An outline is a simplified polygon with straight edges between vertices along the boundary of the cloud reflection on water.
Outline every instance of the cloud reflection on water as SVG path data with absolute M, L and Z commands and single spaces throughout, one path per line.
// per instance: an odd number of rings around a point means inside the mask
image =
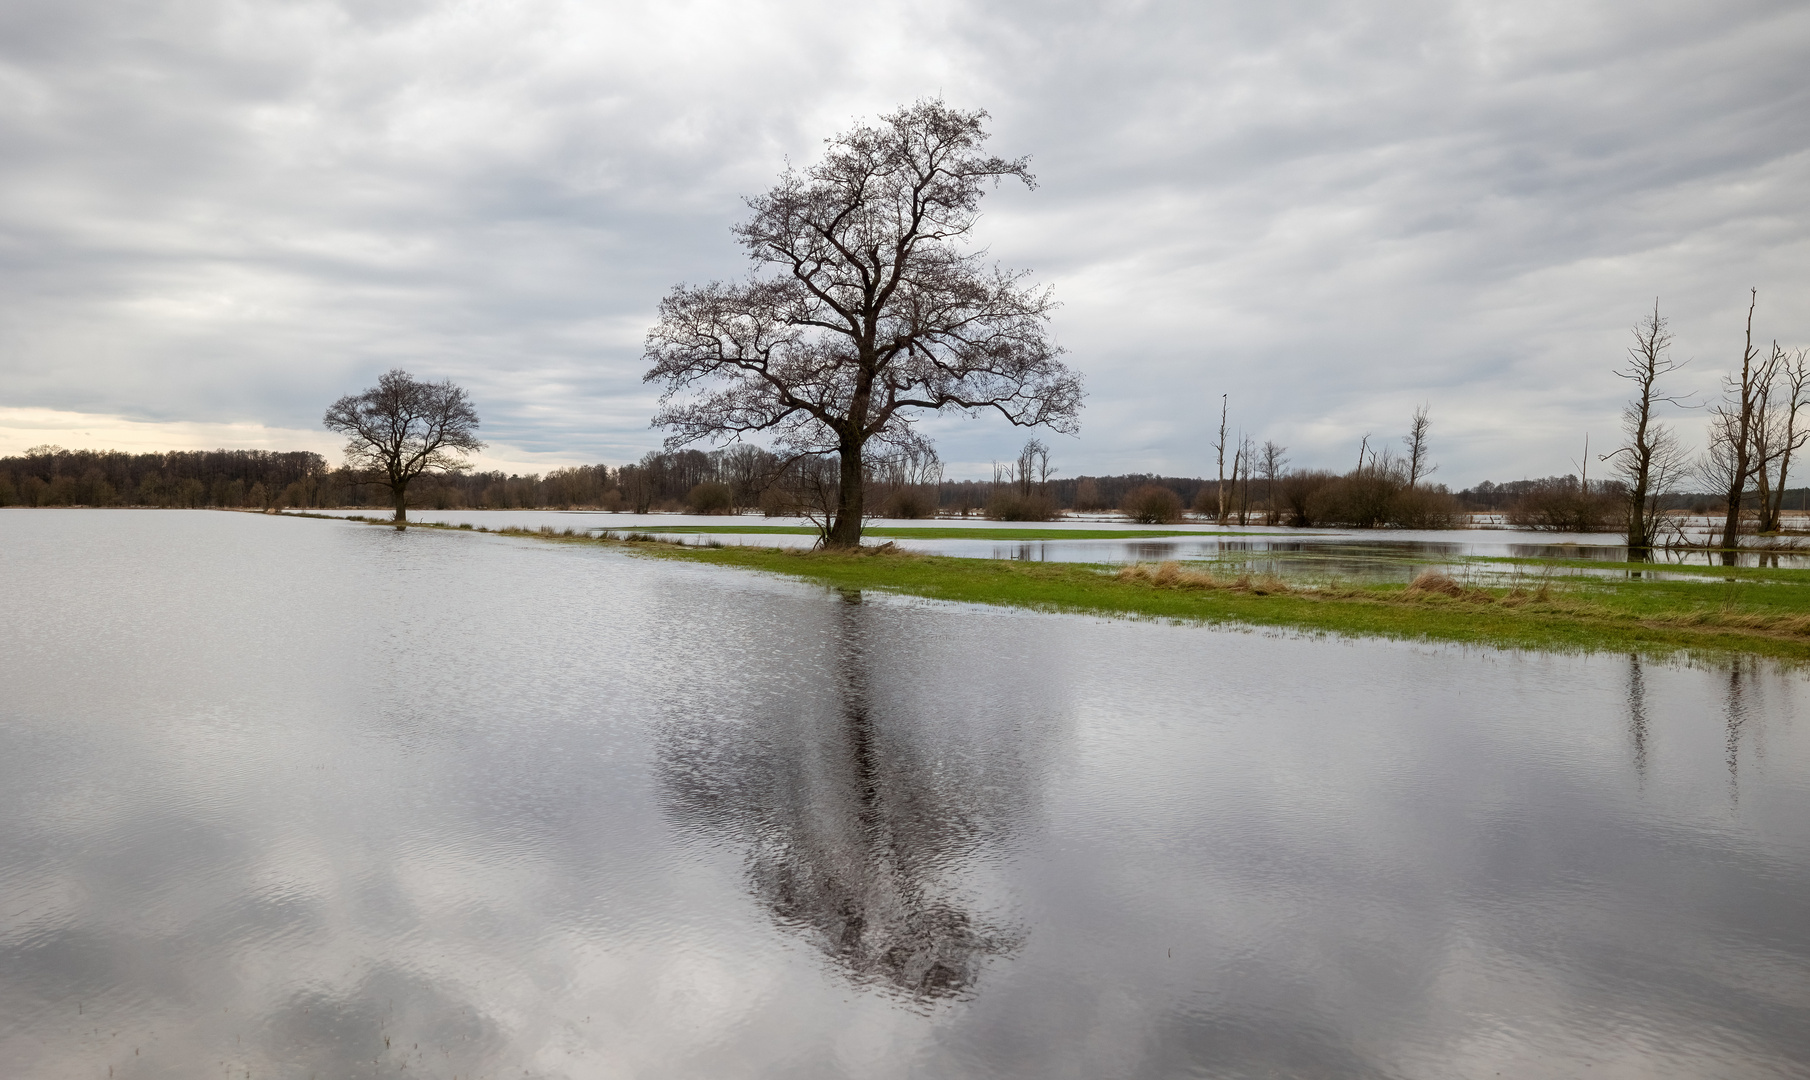
M 1306 637 L 1028 614 L 831 592 L 795 581 L 524 540 L 196 512 L 0 512 L 0 586 L 13 601 L 0 649 L 11 662 L 0 715 L 0 1060 L 22 1077 L 243 1075 L 432 1075 L 857 1076 L 1494 1075 L 1788 1076 L 1807 1053 L 1810 743 L 1795 714 L 1806 680 L 1767 663 L 1672 663 Z

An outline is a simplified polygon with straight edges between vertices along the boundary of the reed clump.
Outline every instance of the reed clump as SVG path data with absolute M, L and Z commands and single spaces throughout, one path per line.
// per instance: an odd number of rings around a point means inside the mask
M 1494 603 L 1498 599 L 1484 589 L 1466 586 L 1449 575 L 1437 570 L 1426 570 L 1415 577 L 1401 595 L 1414 599 L 1436 597 L 1479 603 Z
M 1121 582 L 1144 583 L 1160 589 L 1203 590 L 1220 590 L 1262 595 L 1281 595 L 1306 591 L 1290 585 L 1277 576 L 1269 574 L 1255 575 L 1247 573 L 1232 576 L 1222 575 L 1212 571 L 1188 570 L 1176 561 L 1166 561 L 1153 568 L 1147 564 L 1134 564 L 1122 568 L 1116 576 Z

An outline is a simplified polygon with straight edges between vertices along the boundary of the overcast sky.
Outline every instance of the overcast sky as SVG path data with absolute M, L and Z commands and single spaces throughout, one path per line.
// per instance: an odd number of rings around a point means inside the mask
M 0 453 L 43 442 L 138 449 L 237 445 L 337 449 L 318 423 L 326 404 L 393 366 L 465 384 L 479 406 L 493 464 L 520 469 L 632 460 L 659 445 L 640 342 L 668 289 L 746 270 L 728 229 L 788 162 L 808 162 L 834 132 L 924 95 L 991 111 L 994 152 L 1030 156 L 1041 186 L 990 195 L 979 234 L 993 256 L 1057 290 L 1056 333 L 1089 386 L 1080 437 L 1046 436 L 1061 472 L 1211 472 L 1210 433 L 1224 392 L 1236 427 L 1288 445 L 1295 464 L 1349 468 L 1363 434 L 1397 439 L 1417 402 L 1430 405 L 1439 479 L 1454 485 L 1573 471 L 1587 430 L 1595 451 L 1611 445 L 1624 388 L 1613 376 L 1633 324 L 1658 296 L 1689 366 L 1679 388 L 1708 394 L 1739 349 L 1748 287 L 1760 289 L 1756 336 L 1810 344 L 1810 6 L 1791 2 L 1167 3 L 735 2 L 8 0 L 0 12 Z M 1026 436 L 996 420 L 949 417 L 926 425 L 956 475 L 982 475 Z M 1679 417 L 1694 442 L 1702 417 Z

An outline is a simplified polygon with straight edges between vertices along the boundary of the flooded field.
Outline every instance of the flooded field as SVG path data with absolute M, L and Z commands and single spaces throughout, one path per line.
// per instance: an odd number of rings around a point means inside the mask
M 1142 526 L 1117 518 L 1070 518 L 1045 524 L 945 518 L 933 520 L 873 520 L 866 543 L 893 543 L 910 550 L 953 557 L 1110 564 L 1176 560 L 1214 562 L 1236 570 L 1307 579 L 1405 583 L 1430 567 L 1485 581 L 1528 572 L 1514 561 L 1626 562 L 1629 552 L 1616 534 L 1540 532 L 1497 527 L 1422 531 L 1218 526 L 1196 522 L 1172 526 Z M 633 515 L 587 511 L 409 511 L 415 521 L 486 528 L 571 529 L 595 535 L 655 534 L 685 543 L 807 548 L 816 542 L 805 519 L 658 514 Z M 1719 552 L 1659 549 L 1651 553 L 1651 566 L 1639 572 L 1645 577 L 1704 580 L 1700 575 L 1669 575 L 1667 567 L 1723 565 Z M 1810 548 L 1803 550 L 1753 550 L 1737 555 L 1738 566 L 1810 569 Z M 1625 567 L 1549 566 L 1538 571 L 1563 576 L 1628 576 Z M 1055 535 L 1036 539 L 1000 539 L 987 533 L 1032 532 Z M 913 534 L 929 530 L 976 535 L 925 537 Z M 1192 535 L 1149 537 L 1135 534 L 1170 531 Z M 1126 532 L 1124 539 L 1096 534 Z M 342 517 L 357 511 L 328 511 Z M 1785 545 L 1810 538 L 1788 538 Z
M 521 538 L 204 511 L 0 511 L 0 658 L 0 1060 L 18 1077 L 1360 1077 L 1800 1077 L 1810 1043 L 1810 685 L 1803 673 L 1745 660 L 1704 665 L 1391 643 L 1035 614 L 840 592 L 788 579 Z M 1205 545 L 1343 542 L 1295 537 L 1184 538 Z M 1251 548 L 1243 554 L 1339 558 L 1338 550 Z M 1469 532 L 1424 543 L 1520 543 Z

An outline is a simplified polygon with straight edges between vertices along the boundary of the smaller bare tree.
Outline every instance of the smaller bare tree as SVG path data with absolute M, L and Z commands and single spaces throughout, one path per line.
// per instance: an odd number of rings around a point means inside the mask
M 1789 355 L 1774 341 L 1766 365 L 1768 381 L 1761 391 L 1758 418 L 1753 428 L 1755 469 L 1759 516 L 1756 531 L 1762 533 L 1776 532 L 1780 526 L 1784 490 L 1787 484 L 1792 455 L 1810 438 L 1810 431 L 1801 430 L 1796 418 L 1805 403 L 1806 383 L 1810 378 L 1804 351 Z
M 1225 456 L 1229 402 L 1229 396 L 1222 394 L 1222 413 L 1215 445 L 1217 461 L 1216 498 L 1217 498 L 1216 523 L 1224 526 L 1227 517 L 1228 505 L 1225 484 Z
M 1409 433 L 1402 439 L 1407 448 L 1408 488 L 1414 488 L 1418 480 L 1436 471 L 1438 466 L 1429 463 L 1429 440 L 1430 423 L 1428 406 L 1423 403 L 1414 410 Z
M 1628 490 L 1627 538 L 1630 551 L 1639 559 L 1652 547 L 1655 538 L 1654 519 L 1666 486 L 1683 465 L 1678 443 L 1672 432 L 1654 418 L 1654 410 L 1661 405 L 1681 405 L 1682 401 L 1662 389 L 1660 382 L 1683 366 L 1667 355 L 1672 339 L 1656 300 L 1653 313 L 1633 328 L 1635 344 L 1628 349 L 1628 362 L 1614 374 L 1634 384 L 1635 394 L 1623 411 L 1623 429 L 1629 442 L 1604 457 L 1615 461 Z
M 414 479 L 429 472 L 459 472 L 469 467 L 463 455 L 481 450 L 486 445 L 477 438 L 479 419 L 464 390 L 448 381 L 424 382 L 399 369 L 393 369 L 381 377 L 378 385 L 359 394 L 344 396 L 327 409 L 323 419 L 325 428 L 348 436 L 345 451 L 347 467 L 365 475 L 366 481 L 389 487 L 393 497 L 395 522 L 399 528 L 406 528 L 407 488 Z
M 1265 485 L 1264 497 L 1265 515 L 1265 525 L 1280 525 L 1280 509 L 1276 497 L 1276 484 L 1289 460 L 1286 455 L 1287 448 L 1273 441 L 1265 441 L 1258 460 Z
M 1739 377 L 1729 376 L 1724 378 L 1724 401 L 1712 409 L 1710 444 L 1703 471 L 1725 491 L 1725 519 L 1721 541 L 1726 561 L 1733 562 L 1746 491 L 1755 471 L 1755 426 L 1762 402 L 1763 389 L 1773 381 L 1774 369 L 1766 362 L 1760 360 L 1753 343 L 1752 324 L 1758 289 L 1752 289 L 1746 322 L 1745 341 Z
M 1235 459 L 1234 472 L 1234 486 L 1237 498 L 1237 508 L 1238 523 L 1241 527 L 1248 525 L 1251 477 L 1257 463 L 1255 443 L 1252 438 L 1241 433 L 1238 453 Z
M 1048 445 L 1033 437 L 1025 443 L 1016 461 L 1016 481 L 1020 495 L 1029 496 L 1035 491 L 1042 491 L 1051 471 Z

